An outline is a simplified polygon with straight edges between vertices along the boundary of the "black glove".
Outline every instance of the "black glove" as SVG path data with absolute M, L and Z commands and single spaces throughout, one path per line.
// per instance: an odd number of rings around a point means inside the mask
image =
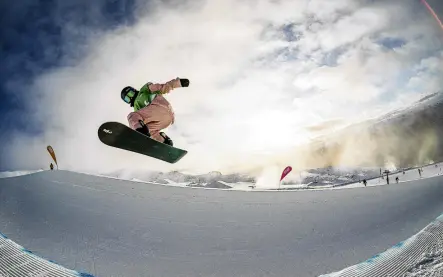
M 190 82 L 189 83 L 189 79 L 180 79 L 181 86 L 184 87 L 188 87 Z

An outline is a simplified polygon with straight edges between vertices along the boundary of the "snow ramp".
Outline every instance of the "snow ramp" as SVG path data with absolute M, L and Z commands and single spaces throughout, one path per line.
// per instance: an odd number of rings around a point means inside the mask
M 392 185 L 336 190 L 298 191 L 236 191 L 173 187 L 100 177 L 59 170 L 42 172 L 29 175 L 0 179 L 0 230 L 4 235 L 0 237 L 0 276 L 125 276 L 321 276 L 405 276 L 434 261 L 442 241 L 443 184 L 443 176 Z

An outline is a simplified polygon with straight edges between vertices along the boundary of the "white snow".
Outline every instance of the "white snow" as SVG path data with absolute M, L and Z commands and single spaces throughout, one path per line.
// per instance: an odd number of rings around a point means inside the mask
M 408 277 L 443 276 L 443 215 L 432 222 L 418 233 L 404 241 L 373 257 L 361 263 L 347 267 L 339 271 L 319 276 L 321 277 L 360 276 L 397 276 Z M 403 272 L 402 276 L 399 272 Z
M 41 170 L 37 170 L 19 171 L 8 171 L 0 172 L 0 178 L 6 178 L 20 176 L 27 175 L 43 171 L 42 168 Z
M 397 172 L 399 173 L 389 174 L 389 184 L 396 184 L 396 177 L 400 178 L 399 179 L 399 183 L 409 182 L 411 181 L 443 175 L 443 163 L 438 163 L 421 167 L 419 168 L 422 169 L 421 177 L 417 168 L 405 170 L 403 175 L 403 171 Z M 379 177 L 371 180 L 367 180 L 367 186 L 387 185 L 386 175 L 383 178 Z M 333 188 L 336 189 L 351 188 L 364 187 L 363 183 L 357 183 L 352 183 L 344 186 Z
M 443 276 L 443 247 L 438 247 L 431 249 L 427 249 L 422 252 L 418 253 L 418 257 L 412 260 L 407 265 L 407 272 L 401 276 L 408 277 Z M 421 177 L 417 167 L 390 175 L 390 184 L 396 184 L 395 179 L 398 175 L 400 184 L 406 182 L 438 176 L 443 174 L 443 163 L 439 163 L 420 167 L 422 170 Z M 338 187 L 326 184 L 321 186 L 311 186 L 316 183 L 310 183 L 308 184 L 284 185 L 284 188 L 320 190 L 330 189 L 341 189 L 360 188 L 364 189 L 363 183 L 355 183 Z M 221 183 L 232 187 L 232 189 L 222 189 L 225 190 L 264 191 L 269 191 L 273 189 L 267 188 L 254 187 L 257 185 L 252 182 L 242 182 L 230 183 L 219 181 Z M 128 181 L 150 184 L 156 184 L 165 186 L 186 187 L 190 184 L 187 182 L 177 182 L 167 179 L 163 179 L 169 184 L 163 184 L 156 182 L 151 182 L 133 178 Z M 13 171 L 0 173 L 0 178 L 19 176 L 39 172 L 44 170 L 34 170 L 32 171 Z M 366 186 L 375 186 L 386 185 L 386 178 L 376 178 L 368 181 Z M 359 264 L 346 268 L 338 272 L 331 273 L 321 276 L 342 276 L 343 273 L 353 268 L 357 268 Z M 437 239 L 436 245 L 443 246 L 443 234 L 434 234 Z M 387 253 L 392 253 L 399 250 L 393 249 L 380 254 L 381 257 Z M 114 179 L 129 180 L 126 179 L 100 175 L 94 175 Z M 414 237 L 409 240 L 412 244 L 414 241 Z M 277 191 L 274 187 L 273 191 Z
M 420 277 L 443 276 L 443 250 L 441 249 L 436 251 L 432 251 L 428 253 L 423 253 L 418 263 L 410 265 L 410 269 L 408 271 L 403 277 Z

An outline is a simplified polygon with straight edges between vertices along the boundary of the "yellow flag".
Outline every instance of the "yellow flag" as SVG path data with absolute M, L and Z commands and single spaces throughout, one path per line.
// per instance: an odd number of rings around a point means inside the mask
M 47 147 L 47 149 L 48 151 L 51 156 L 56 164 L 58 166 L 55 153 L 53 149 L 49 144 Z

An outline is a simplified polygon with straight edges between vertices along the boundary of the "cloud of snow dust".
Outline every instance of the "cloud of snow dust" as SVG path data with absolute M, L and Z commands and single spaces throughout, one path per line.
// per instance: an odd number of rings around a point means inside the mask
M 323 140 L 319 140 L 305 147 L 300 147 L 297 149 L 280 156 L 280 160 L 292 160 L 291 163 L 296 170 L 311 168 L 321 168 L 330 166 L 367 167 L 379 167 L 391 170 L 398 168 L 405 167 L 414 166 L 427 163 L 436 157 L 441 149 L 439 134 L 442 131 L 437 122 L 431 124 L 423 123 L 432 121 L 432 119 L 427 118 L 422 114 L 414 114 L 414 116 L 408 117 L 396 123 L 385 126 L 365 124 L 340 131 L 333 135 L 328 136 Z
M 263 170 L 259 176 L 256 180 L 256 184 L 255 184 L 257 189 L 270 189 L 277 188 L 279 187 L 281 172 L 280 168 L 276 166 L 271 166 L 263 169 Z
M 429 27 L 433 22 L 426 10 L 420 11 L 420 6 L 402 1 L 387 3 L 351 0 L 329 1 L 280 1 L 262 0 L 256 1 L 210 0 L 160 3 L 154 2 L 138 12 L 136 24 L 120 26 L 108 32 L 90 34 L 87 54 L 75 63 L 44 72 L 34 80 L 28 90 L 34 92 L 26 97 L 30 124 L 41 126 L 43 133 L 35 135 L 16 134 L 9 148 L 9 158 L 19 168 L 47 167 L 50 161 L 46 146 L 53 146 L 62 169 L 96 172 L 109 172 L 113 170 L 148 170 L 200 172 L 215 170 L 226 172 L 258 169 L 259 186 L 276 186 L 283 167 L 289 164 L 302 167 L 320 161 L 307 150 L 296 150 L 302 144 L 343 127 L 409 104 L 425 93 L 432 92 L 441 87 L 442 61 L 441 41 L 435 39 L 441 29 Z M 120 99 L 120 90 L 128 85 L 139 88 L 147 82 L 164 82 L 176 77 L 190 78 L 190 87 L 176 89 L 166 96 L 174 108 L 177 121 L 165 131 L 173 139 L 175 146 L 189 150 L 188 155 L 176 164 L 172 165 L 140 155 L 106 146 L 98 140 L 97 129 L 104 121 L 118 121 L 126 124 L 131 108 Z M 332 153 L 330 159 L 346 160 L 356 155 L 366 155 L 374 145 L 363 135 L 359 141 L 346 141 L 347 146 L 336 157 Z

